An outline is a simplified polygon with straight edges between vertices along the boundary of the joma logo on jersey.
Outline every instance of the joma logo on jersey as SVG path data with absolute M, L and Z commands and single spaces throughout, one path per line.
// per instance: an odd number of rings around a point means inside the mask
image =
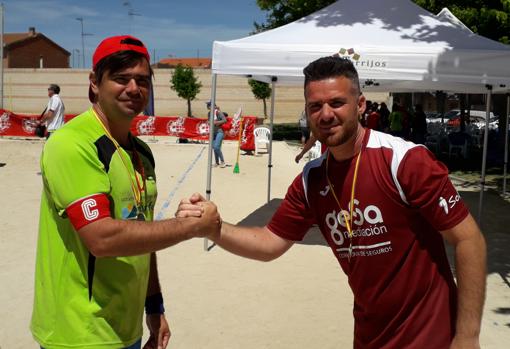
M 94 207 L 97 207 L 97 203 L 95 199 L 86 199 L 88 200 L 84 200 L 81 204 L 82 211 L 86 220 L 91 221 L 98 218 L 99 214 L 99 210 Z
M 441 197 L 439 199 L 439 206 L 444 209 L 445 214 L 448 214 L 449 213 L 449 209 L 452 209 L 460 200 L 460 195 L 456 194 L 458 195 L 453 195 L 448 198 L 448 202 L 445 198 Z

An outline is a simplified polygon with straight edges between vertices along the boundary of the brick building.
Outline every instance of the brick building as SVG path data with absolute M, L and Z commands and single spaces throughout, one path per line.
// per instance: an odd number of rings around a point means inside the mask
M 34 27 L 30 27 L 28 33 L 8 33 L 4 34 L 4 51 L 3 62 L 5 68 L 69 68 L 69 62 L 70 52 L 69 52 L 42 34 L 36 32 Z

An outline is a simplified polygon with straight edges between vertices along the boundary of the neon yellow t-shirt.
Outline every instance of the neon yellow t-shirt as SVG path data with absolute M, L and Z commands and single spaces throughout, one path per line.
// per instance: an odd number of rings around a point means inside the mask
M 96 258 L 91 255 L 68 219 L 65 210 L 71 203 L 94 194 L 103 193 L 109 196 L 112 217 L 118 219 L 136 219 L 138 214 L 130 180 L 134 180 L 134 170 L 131 162 L 127 161 L 128 171 L 113 143 L 106 135 L 91 109 L 69 122 L 50 137 L 44 148 L 41 159 L 41 169 L 44 187 L 41 203 L 38 241 L 36 261 L 34 304 L 31 325 L 32 335 L 45 349 L 60 348 L 116 349 L 131 345 L 141 338 L 143 313 L 148 281 L 150 254 L 136 256 Z M 143 210 L 147 220 L 152 220 L 154 207 L 157 195 L 153 156 L 147 145 L 136 137 L 133 142 L 145 168 L 147 196 L 143 195 Z M 130 159 L 130 153 L 121 148 L 125 160 Z M 93 275 L 89 270 L 92 263 Z

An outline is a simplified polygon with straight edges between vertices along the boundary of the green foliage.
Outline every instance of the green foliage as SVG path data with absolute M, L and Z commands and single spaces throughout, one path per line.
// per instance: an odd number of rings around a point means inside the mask
M 474 32 L 486 37 L 506 44 L 510 44 L 510 0 L 413 0 L 416 4 L 434 14 L 437 14 L 442 8 L 446 7 L 469 28 Z M 257 4 L 262 10 L 267 12 L 265 23 L 254 23 L 256 33 L 281 26 L 299 19 L 327 6 L 336 1 L 334 0 L 257 0 Z
M 191 101 L 195 99 L 197 95 L 200 91 L 202 84 L 198 80 L 194 73 L 193 69 L 189 67 L 185 67 L 179 64 L 175 69 L 173 73 L 170 81 L 171 85 L 171 89 L 175 91 L 179 97 L 187 100 L 188 108 L 188 116 L 192 116 L 191 109 Z
M 268 13 L 266 17 L 266 23 L 254 23 L 255 28 L 255 32 L 261 32 L 270 29 L 275 28 L 294 21 L 325 7 L 336 1 L 334 0 L 257 0 L 257 4 L 263 11 L 267 11 Z
M 273 124 L 273 140 L 295 140 L 297 141 L 301 139 L 301 132 L 298 123 L 284 123 L 280 124 Z
M 268 83 L 257 81 L 258 80 L 249 79 L 248 82 L 251 88 L 252 93 L 254 94 L 255 98 L 261 100 L 269 98 L 271 95 L 271 88 L 270 88 Z
M 249 79 L 248 82 L 251 88 L 252 93 L 253 93 L 255 98 L 263 101 L 264 109 L 264 116 L 267 117 L 267 112 L 266 99 L 270 97 L 271 95 L 271 88 L 268 83 L 258 81 L 253 79 Z
M 491 39 L 507 44 L 509 43 L 510 23 L 510 0 L 417 0 L 413 0 L 416 4 L 433 13 L 438 13 L 444 7 L 448 7 L 449 10 L 471 30 L 476 33 Z

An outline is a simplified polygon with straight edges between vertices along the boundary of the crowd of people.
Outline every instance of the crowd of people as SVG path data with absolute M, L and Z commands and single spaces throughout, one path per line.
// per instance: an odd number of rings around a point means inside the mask
M 417 144 L 424 144 L 427 131 L 426 117 L 421 104 L 415 104 L 414 109 L 407 108 L 396 99 L 390 112 L 385 102 L 379 103 L 366 100 L 366 110 L 361 116 L 360 123 L 367 128 L 391 134 L 411 141 Z

